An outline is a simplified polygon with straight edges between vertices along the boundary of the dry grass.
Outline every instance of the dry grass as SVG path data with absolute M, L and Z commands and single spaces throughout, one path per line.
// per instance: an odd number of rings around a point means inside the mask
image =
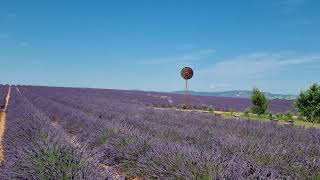
M 5 127 L 5 116 L 6 116 L 5 112 L 0 112 L 0 164 L 4 159 L 3 148 L 2 143 L 3 145 L 3 139 Z
M 168 108 L 155 108 L 153 109 L 166 110 L 174 110 L 188 112 L 199 112 L 217 115 L 222 117 L 226 119 L 236 119 L 243 118 L 253 120 L 265 121 L 266 122 L 270 121 L 269 118 L 260 117 L 256 115 L 250 114 L 250 117 L 244 117 L 244 113 L 242 112 L 236 112 L 218 111 L 214 111 L 213 113 L 208 111 L 203 110 L 199 110 L 193 109 L 194 110 L 186 109 Z M 320 123 L 314 123 L 297 120 L 297 116 L 293 116 L 293 119 L 295 119 L 293 125 L 300 126 L 304 128 L 320 128 Z M 286 121 L 280 120 L 277 123 L 277 124 L 282 125 L 290 125 L 285 122 Z

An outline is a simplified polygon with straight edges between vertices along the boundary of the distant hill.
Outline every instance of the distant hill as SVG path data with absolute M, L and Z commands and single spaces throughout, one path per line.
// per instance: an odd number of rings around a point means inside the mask
M 205 96 L 209 96 L 226 97 L 231 97 L 246 98 L 250 98 L 251 94 L 252 91 L 242 90 L 232 90 L 232 91 L 214 92 L 204 92 L 190 91 L 191 96 L 192 95 Z M 267 98 L 270 99 L 281 99 L 292 100 L 296 98 L 296 95 L 295 95 L 275 94 L 267 92 L 264 92 Z M 182 91 L 175 91 L 171 93 L 179 94 L 183 94 L 186 92 Z

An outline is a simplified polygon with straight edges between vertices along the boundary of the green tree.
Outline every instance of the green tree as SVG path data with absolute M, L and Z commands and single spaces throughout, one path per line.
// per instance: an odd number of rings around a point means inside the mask
M 252 104 L 251 111 L 256 114 L 261 115 L 266 113 L 268 108 L 267 100 L 263 92 L 262 92 L 257 88 L 253 88 L 252 95 L 251 93 L 251 98 Z
M 307 121 L 312 122 L 320 122 L 320 86 L 314 82 L 307 91 L 301 91 L 297 99 L 296 99 L 294 104 L 299 113 L 303 116 L 305 116 Z

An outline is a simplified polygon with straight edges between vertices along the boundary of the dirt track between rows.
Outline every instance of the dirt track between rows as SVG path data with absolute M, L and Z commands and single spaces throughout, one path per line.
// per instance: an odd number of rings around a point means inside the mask
M 4 161 L 3 143 L 4 131 L 5 131 L 6 119 L 6 113 L 7 107 L 9 103 L 11 90 L 11 88 L 10 86 L 6 97 L 6 102 L 4 107 L 5 108 L 1 110 L 0 115 L 0 162 L 1 164 L 3 160 Z

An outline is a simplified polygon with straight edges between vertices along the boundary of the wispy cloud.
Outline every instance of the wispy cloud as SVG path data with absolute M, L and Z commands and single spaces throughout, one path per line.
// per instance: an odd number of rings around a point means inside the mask
M 270 72 L 286 66 L 303 64 L 320 62 L 320 54 L 314 54 L 308 55 L 296 56 L 285 54 L 260 53 L 259 53 L 254 53 L 250 54 L 241 56 L 215 64 L 212 68 L 202 70 L 202 72 L 207 73 L 213 73 L 217 75 L 237 74 L 237 76 L 245 76 L 258 75 L 264 73 Z
M 320 54 L 295 55 L 291 54 L 261 53 L 253 53 L 249 54 L 240 56 L 226 60 L 221 61 L 217 63 L 206 69 L 199 70 L 199 76 L 204 79 L 207 79 L 209 83 L 210 81 L 209 88 L 222 90 L 226 88 L 230 88 L 234 85 L 238 87 L 246 87 L 251 86 L 258 82 L 262 82 L 261 80 L 270 78 L 270 75 L 277 73 L 281 73 L 283 70 L 287 70 L 291 66 L 295 66 L 309 64 L 320 64 Z
M 138 62 L 140 63 L 138 64 L 151 65 L 162 64 L 175 63 L 179 63 L 183 62 L 188 63 L 195 61 L 204 59 L 209 57 L 216 51 L 212 49 L 204 49 L 206 50 L 201 50 L 194 52 L 186 53 L 174 56 L 170 56 L 155 58 L 146 59 Z
M 30 43 L 25 41 L 22 41 L 17 44 L 21 47 L 29 47 L 30 45 Z

